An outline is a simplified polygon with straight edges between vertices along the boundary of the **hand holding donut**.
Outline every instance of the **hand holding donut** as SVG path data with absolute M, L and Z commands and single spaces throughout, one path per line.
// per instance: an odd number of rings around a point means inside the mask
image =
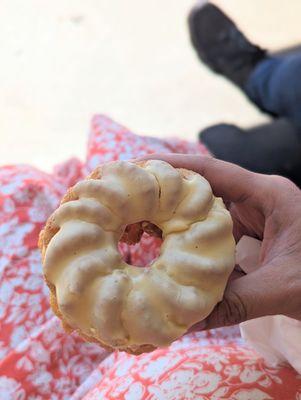
M 248 275 L 238 277 L 234 274 L 226 289 L 222 302 L 218 303 L 212 313 L 200 324 L 195 325 L 195 329 L 208 329 L 222 326 L 231 325 L 262 316 L 281 314 L 301 321 L 301 191 L 291 182 L 285 178 L 278 176 L 270 176 L 252 173 L 238 166 L 211 158 L 189 155 L 159 155 L 155 154 L 150 157 L 165 160 L 175 167 L 186 168 L 198 172 L 208 180 L 216 196 L 221 196 L 227 204 L 234 222 L 234 235 L 237 242 L 244 234 L 262 240 L 262 247 L 260 257 L 260 268 Z

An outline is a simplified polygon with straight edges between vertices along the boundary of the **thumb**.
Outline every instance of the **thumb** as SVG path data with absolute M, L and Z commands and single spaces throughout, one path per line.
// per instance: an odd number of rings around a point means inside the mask
M 271 265 L 260 268 L 252 273 L 229 282 L 221 302 L 217 304 L 209 316 L 204 320 L 194 325 L 191 331 L 209 329 L 238 324 L 247 320 L 268 315 L 281 314 L 285 313 L 284 305 L 287 305 L 288 296 L 286 287 L 281 280 L 277 271 L 278 268 L 274 269 Z

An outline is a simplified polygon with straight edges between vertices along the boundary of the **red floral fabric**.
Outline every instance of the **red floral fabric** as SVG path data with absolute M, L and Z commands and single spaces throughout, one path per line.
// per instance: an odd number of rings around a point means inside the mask
M 151 152 L 175 152 L 209 154 L 203 145 L 176 139 L 163 140 L 135 135 L 105 116 L 95 116 L 92 121 L 85 164 L 75 158 L 55 168 L 53 174 L 47 174 L 28 165 L 6 166 L 0 169 L 0 400 L 79 399 L 117 399 L 134 400 L 157 399 L 171 400 L 180 399 L 235 399 L 239 400 L 254 399 L 301 399 L 301 377 L 289 367 L 270 369 L 258 355 L 243 344 L 237 327 L 190 334 L 166 348 L 136 357 L 123 353 L 109 353 L 94 344 L 85 342 L 76 334 L 67 335 L 61 327 L 60 322 L 49 309 L 48 290 L 43 280 L 40 255 L 37 246 L 38 235 L 47 218 L 56 207 L 68 187 L 82 178 L 99 164 L 110 160 L 134 158 Z M 158 253 L 159 241 L 144 234 L 140 244 L 133 246 L 122 245 L 121 250 L 126 258 L 136 265 L 148 264 Z

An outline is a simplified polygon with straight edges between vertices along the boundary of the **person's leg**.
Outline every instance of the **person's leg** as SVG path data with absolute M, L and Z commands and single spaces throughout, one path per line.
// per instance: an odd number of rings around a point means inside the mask
M 292 123 L 282 120 L 278 120 L 272 123 L 245 131 L 233 125 L 221 124 L 204 130 L 201 135 L 201 140 L 216 157 L 235 163 L 257 172 L 285 175 L 301 186 L 301 78 L 301 52 L 294 56 L 284 55 L 277 57 L 269 57 L 264 50 L 250 42 L 237 27 L 233 21 L 228 17 L 216 6 L 207 2 L 200 2 L 191 12 L 189 16 L 189 28 L 192 44 L 201 60 L 212 70 L 226 77 L 241 88 L 259 108 L 275 116 L 282 116 L 288 118 Z M 300 127 L 296 128 L 293 124 Z
M 252 171 L 261 173 L 282 175 L 287 177 L 301 187 L 301 149 L 300 130 L 285 120 L 279 119 L 271 123 L 245 130 L 234 125 L 226 124 L 221 124 L 215 125 L 204 130 L 200 134 L 200 140 L 211 152 L 217 158 L 237 164 Z
M 264 50 L 250 42 L 237 27 L 234 22 L 217 7 L 210 3 L 199 3 L 191 12 L 188 18 L 191 41 L 200 59 L 212 70 L 224 76 L 240 87 L 259 108 L 275 116 L 288 118 L 293 123 L 301 127 L 301 51 L 297 52 L 293 55 L 284 55 L 277 57 L 268 56 Z
M 285 117 L 300 128 L 299 134 L 301 135 L 301 52 L 294 54 L 281 57 L 269 57 L 258 63 L 249 78 L 244 88 L 245 92 L 249 97 L 259 108 L 276 116 Z

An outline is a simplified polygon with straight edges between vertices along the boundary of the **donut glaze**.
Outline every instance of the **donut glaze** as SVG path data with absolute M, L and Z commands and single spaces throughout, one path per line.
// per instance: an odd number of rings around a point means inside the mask
M 170 344 L 185 333 L 193 324 L 206 318 L 222 297 L 229 275 L 233 269 L 235 244 L 232 233 L 232 220 L 221 199 L 214 197 L 209 183 L 200 175 L 191 171 L 174 168 L 164 161 L 152 160 L 140 163 L 117 161 L 100 166 L 85 180 L 78 183 L 68 191 L 59 208 L 52 214 L 40 236 L 39 244 L 42 251 L 44 277 L 51 291 L 51 305 L 57 315 L 63 320 L 64 326 L 70 330 L 76 330 L 88 340 L 95 341 L 108 348 L 122 350 L 137 354 Z M 149 221 L 161 230 L 163 241 L 159 256 L 150 266 L 143 268 L 126 264 L 118 250 L 118 243 L 128 225 L 142 222 Z

